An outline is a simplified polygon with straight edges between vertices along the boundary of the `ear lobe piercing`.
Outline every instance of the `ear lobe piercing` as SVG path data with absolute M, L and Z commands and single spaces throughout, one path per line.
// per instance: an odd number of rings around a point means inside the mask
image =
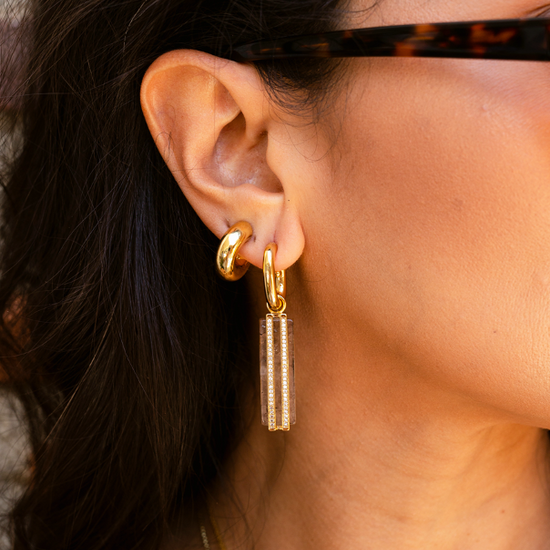
M 268 312 L 265 318 L 260 320 L 260 381 L 261 415 L 262 424 L 267 426 L 270 431 L 282 430 L 289 431 L 290 425 L 295 424 L 296 418 L 294 371 L 294 346 L 293 321 L 284 313 L 286 308 L 286 276 L 284 270 L 276 272 L 274 266 L 278 246 L 274 243 L 269 243 L 264 252 L 263 267 L 264 287 Z M 231 227 L 221 240 L 217 255 L 216 266 L 221 276 L 230 281 L 236 281 L 245 274 L 249 266 L 248 262 L 239 258 L 238 253 L 240 247 L 249 239 L 253 232 L 251 225 L 247 222 L 241 221 Z

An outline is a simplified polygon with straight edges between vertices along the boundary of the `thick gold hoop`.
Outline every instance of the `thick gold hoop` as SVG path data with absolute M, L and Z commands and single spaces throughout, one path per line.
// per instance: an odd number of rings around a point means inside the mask
M 243 277 L 250 265 L 247 261 L 238 256 L 238 252 L 240 248 L 253 234 L 252 226 L 247 221 L 240 221 L 231 227 L 221 240 L 217 254 L 216 265 L 218 273 L 225 279 L 229 281 L 236 281 Z
M 277 252 L 277 245 L 271 242 L 266 248 L 264 252 L 263 263 L 263 267 L 264 285 L 268 310 L 274 314 L 279 314 L 283 313 L 286 307 L 285 294 L 286 296 L 286 276 L 284 270 L 276 272 L 274 266 L 275 256 Z

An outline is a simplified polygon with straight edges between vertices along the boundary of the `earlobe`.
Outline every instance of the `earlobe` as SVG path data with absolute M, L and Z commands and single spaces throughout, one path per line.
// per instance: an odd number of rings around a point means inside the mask
M 270 166 L 267 149 L 278 146 L 270 140 L 270 130 L 274 123 L 268 96 L 254 67 L 225 60 L 200 52 L 185 50 L 176 50 L 159 57 L 148 70 L 142 82 L 141 93 L 142 108 L 149 128 L 160 152 L 185 196 L 206 225 L 220 238 L 233 223 L 242 220 L 248 221 L 254 229 L 254 237 L 242 248 L 241 255 L 254 265 L 261 267 L 264 247 L 271 241 L 279 244 L 276 269 L 286 269 L 296 261 L 303 250 L 304 240 L 297 212 L 288 206 L 285 185 L 276 175 L 277 167 Z

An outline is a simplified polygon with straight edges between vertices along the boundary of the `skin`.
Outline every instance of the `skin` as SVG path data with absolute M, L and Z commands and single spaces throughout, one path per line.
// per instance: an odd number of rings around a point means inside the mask
M 288 434 L 270 433 L 255 421 L 227 465 L 228 485 L 217 486 L 211 506 L 221 526 L 228 549 L 293 550 L 347 549 L 532 550 L 550 549 L 550 493 L 548 484 L 550 405 L 550 63 L 406 58 L 352 60 L 321 119 L 308 112 L 290 114 L 272 102 L 254 68 L 188 50 L 164 54 L 149 68 L 142 86 L 142 109 L 157 144 L 182 191 L 209 228 L 220 238 L 232 224 L 242 219 L 251 222 L 255 235 L 241 250 L 241 255 L 259 268 L 266 244 L 278 243 L 277 269 L 289 268 L 288 313 L 295 323 L 298 422 Z M 525 0 L 386 0 L 376 10 L 351 15 L 343 28 L 425 22 L 512 18 L 537 15 L 550 5 Z M 247 277 L 254 304 L 250 338 L 255 339 L 257 318 L 266 314 L 260 272 L 252 269 Z M 196 524 L 183 536 L 200 548 Z M 250 396 L 250 415 L 260 418 L 255 396 Z M 367 8 L 367 3 L 353 2 L 353 8 Z

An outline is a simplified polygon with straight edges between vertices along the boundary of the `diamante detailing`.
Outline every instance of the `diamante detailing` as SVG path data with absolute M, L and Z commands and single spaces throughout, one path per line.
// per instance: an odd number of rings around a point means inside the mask
M 261 410 L 262 424 L 267 426 L 270 431 L 281 430 L 288 431 L 291 425 L 296 423 L 294 372 L 293 321 L 284 314 L 267 314 L 265 319 L 260 320 L 260 373 L 261 395 Z
M 201 537 L 204 549 L 206 550 L 210 550 L 211 549 L 208 538 L 206 532 L 205 526 L 202 523 L 200 526 Z

